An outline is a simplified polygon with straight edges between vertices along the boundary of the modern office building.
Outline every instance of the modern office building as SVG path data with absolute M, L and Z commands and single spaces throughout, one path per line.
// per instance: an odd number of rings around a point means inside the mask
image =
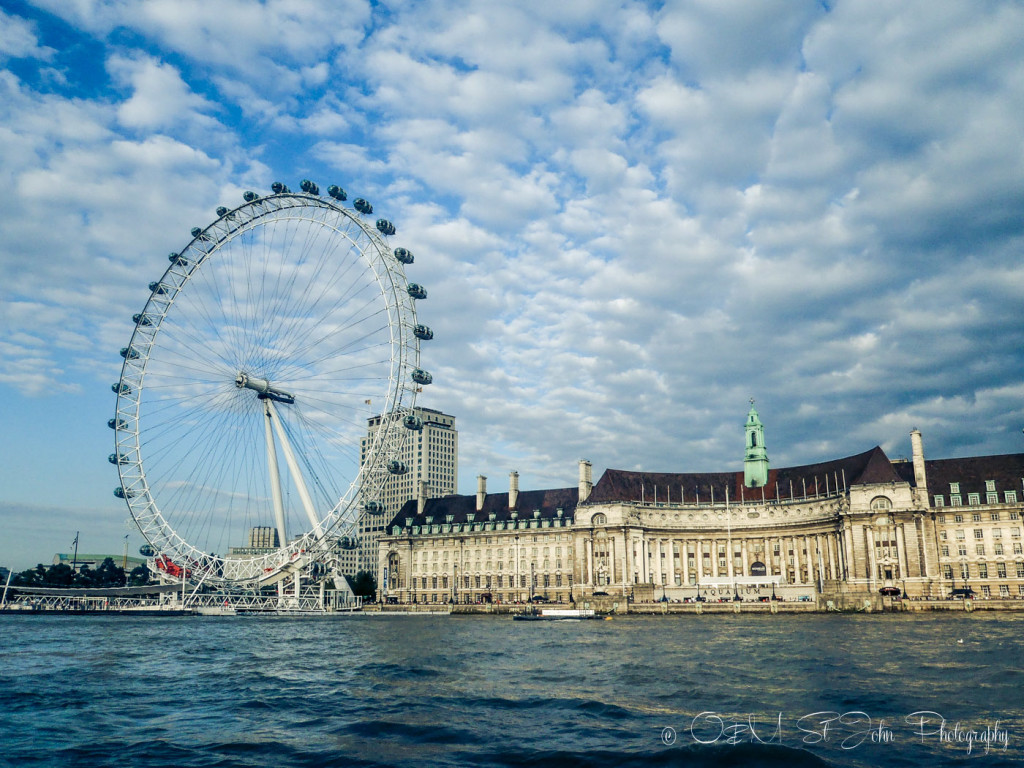
M 982 598 L 1024 598 L 1024 555 L 1021 516 L 1024 512 L 1024 454 L 926 460 L 920 431 L 910 433 L 912 460 L 890 460 L 879 446 L 847 457 L 787 468 L 770 468 L 763 426 L 752 404 L 746 423 L 746 446 L 743 469 L 708 473 L 650 473 L 608 469 L 594 485 L 589 461 L 580 461 L 578 487 L 519 492 L 517 473 L 511 473 L 508 493 L 488 494 L 483 477 L 476 496 L 424 497 L 407 502 L 389 521 L 378 548 L 378 580 L 383 594 L 408 602 L 521 601 L 538 594 L 565 601 L 603 592 L 637 600 L 762 599 L 812 600 L 826 597 L 848 605 L 880 593 L 937 598 L 966 592 Z
M 390 474 L 377 498 L 373 499 L 364 498 L 358 525 L 359 540 L 357 570 L 375 571 L 377 559 L 378 542 L 385 529 L 385 525 L 406 502 L 421 495 L 431 498 L 437 498 L 455 494 L 458 484 L 458 434 L 455 424 L 455 417 L 429 408 L 417 407 L 409 414 L 419 420 L 421 429 L 409 429 L 399 420 L 388 421 L 379 416 L 369 419 L 367 434 L 361 444 L 361 462 L 365 461 L 367 451 L 378 429 L 389 428 L 408 430 L 401 453 L 397 458 L 406 468 L 405 474 Z M 367 508 L 369 502 L 376 502 L 376 507 Z

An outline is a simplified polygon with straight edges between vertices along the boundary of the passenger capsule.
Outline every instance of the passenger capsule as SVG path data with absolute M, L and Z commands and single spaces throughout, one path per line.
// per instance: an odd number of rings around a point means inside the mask
M 345 190 L 335 185 L 330 185 L 328 188 L 328 193 L 331 198 L 340 201 L 347 201 L 347 194 Z
M 427 290 L 420 285 L 415 283 L 410 283 L 407 288 L 408 293 L 412 298 L 419 299 L 425 299 L 427 296 Z
M 411 377 L 415 382 L 424 385 L 432 383 L 432 375 L 428 372 L 417 368 L 412 372 Z
M 414 431 L 421 431 L 423 428 L 423 420 L 419 417 L 411 414 L 403 417 L 403 425 L 408 429 Z
M 413 332 L 416 337 L 422 340 L 431 340 L 434 336 L 432 329 L 427 326 L 420 324 L 416 324 L 413 329 Z
M 177 266 L 181 266 L 187 263 L 187 260 L 178 253 L 173 252 L 168 255 L 168 260 L 173 264 Z
M 166 286 L 161 283 L 155 281 L 148 284 L 148 286 L 151 292 L 159 295 L 163 295 L 167 293 Z
M 120 354 L 124 359 L 129 360 L 134 360 L 139 358 L 139 353 L 133 348 L 129 347 L 125 347 L 120 349 Z
M 290 190 L 287 186 L 280 182 L 273 182 L 271 186 L 272 192 L 276 194 L 281 194 L 290 192 Z
M 216 208 L 216 213 L 218 217 L 223 217 L 227 214 L 229 209 L 223 206 L 219 206 L 221 207 Z
M 300 189 L 304 192 L 308 194 L 315 195 L 319 195 L 319 189 L 317 184 L 305 178 L 300 185 Z
M 387 463 L 387 468 L 390 473 L 397 475 L 402 475 L 407 473 L 408 469 L 404 462 L 397 460 L 392 460 Z
M 414 260 L 413 253 L 404 247 L 401 247 L 394 249 L 393 254 L 398 261 L 404 264 L 412 264 Z
M 385 219 L 378 219 L 376 222 L 376 229 L 386 236 L 390 236 L 395 234 L 396 230 L 393 224 L 389 221 Z
M 202 233 L 202 229 L 198 227 L 193 227 L 190 231 L 193 238 L 197 237 Z
M 151 326 L 152 322 L 149 317 L 141 313 L 137 313 L 132 316 L 133 321 L 138 325 L 145 326 Z
M 353 203 L 354 208 L 360 213 L 368 215 L 373 212 L 373 207 L 369 202 L 362 198 L 356 198 Z
M 243 199 L 247 202 L 254 202 L 259 199 L 259 195 L 257 193 L 250 191 L 245 191 L 243 195 Z
M 117 394 L 124 395 L 131 394 L 132 391 L 130 386 L 126 384 L 119 382 L 111 385 L 111 390 Z
M 133 491 L 123 489 L 123 487 L 117 487 L 114 491 L 114 495 L 119 498 L 124 499 L 129 499 L 135 497 L 137 494 Z
M 145 557 L 151 557 L 155 555 L 156 551 L 152 545 L 148 544 L 145 544 L 139 547 L 139 554 Z
M 123 456 L 116 454 L 110 454 L 108 457 L 108 461 L 112 464 L 118 465 L 119 464 L 125 464 L 129 461 Z
M 126 422 L 123 420 L 117 420 L 113 418 L 108 420 L 107 424 L 109 428 L 113 430 L 126 428 Z
M 384 512 L 384 506 L 382 503 L 375 501 L 371 501 L 366 503 L 364 509 L 369 513 L 374 514 L 378 514 Z

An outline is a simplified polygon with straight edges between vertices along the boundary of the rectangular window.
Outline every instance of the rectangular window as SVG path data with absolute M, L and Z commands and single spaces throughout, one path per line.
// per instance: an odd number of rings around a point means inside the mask
M 953 576 L 952 566 L 950 564 L 946 564 L 942 566 L 943 578 L 947 580 L 952 580 Z M 1024 585 L 1021 586 L 1024 588 Z
M 994 554 L 998 556 L 1004 554 L 1003 545 L 998 542 L 994 544 Z
M 995 480 L 986 480 L 985 482 L 986 492 L 992 492 L 996 490 L 995 485 Z
M 964 540 L 965 538 L 965 531 L 962 529 L 957 529 L 955 532 L 956 539 L 959 540 Z
M 942 545 L 941 548 L 941 554 L 944 558 L 949 556 L 949 546 L 947 545 Z
M 1024 578 L 1024 563 L 1019 562 L 1015 564 L 1016 566 L 1016 574 L 1017 578 Z
M 991 590 L 989 585 L 982 585 L 982 593 L 985 598 L 989 598 L 991 595 Z
M 983 529 L 974 529 L 974 539 L 979 540 L 983 539 Z
M 940 532 L 940 540 L 945 541 L 947 540 L 947 531 L 943 530 L 941 531 Z
M 962 557 L 967 555 L 967 549 L 965 544 L 959 544 L 958 547 L 958 556 Z
M 1001 584 L 1003 585 L 999 585 L 1000 597 L 1008 598 L 1010 595 L 1009 589 L 1009 585 Z
M 1016 491 L 1004 491 L 1004 502 L 1008 504 L 1017 503 L 1017 495 Z
M 991 533 L 993 539 L 1000 539 L 1002 536 L 1002 528 L 994 528 Z
M 980 504 L 980 494 L 976 493 L 969 493 L 968 496 L 968 504 L 972 506 L 976 506 Z
M 962 506 L 962 500 L 960 494 L 951 495 L 950 500 L 951 506 L 958 507 Z
M 970 575 L 969 570 L 969 564 L 965 563 L 961 563 L 961 578 L 965 580 L 969 579 Z
M 987 564 L 981 563 L 978 567 L 979 574 L 979 578 L 986 579 L 988 578 L 988 569 Z
M 961 514 L 958 514 L 954 515 L 954 522 L 957 523 L 962 523 L 963 521 L 963 517 Z
M 934 503 L 935 507 L 945 507 L 944 495 L 936 494 L 934 498 Z M 940 518 L 940 522 L 944 522 L 944 519 Z
M 998 504 L 998 494 L 994 492 L 990 492 L 986 494 L 986 504 Z
M 1006 578 L 1007 575 L 1006 564 L 1002 562 L 996 564 L 996 570 L 998 578 Z
M 976 554 L 979 555 L 983 556 L 985 553 L 985 545 L 983 544 L 977 544 L 976 547 Z
M 960 494 L 960 485 L 957 481 L 956 483 L 950 483 L 950 494 Z

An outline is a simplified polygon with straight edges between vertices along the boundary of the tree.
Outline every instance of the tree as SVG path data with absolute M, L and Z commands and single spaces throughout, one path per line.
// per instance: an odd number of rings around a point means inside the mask
M 143 564 L 133 568 L 129 575 L 129 586 L 147 586 L 150 582 L 150 571 L 147 565 Z
M 376 594 L 377 585 L 375 577 L 369 571 L 359 571 L 354 578 L 346 576 L 349 585 L 353 592 L 356 596 L 374 598 Z
M 113 558 L 107 557 L 96 570 L 94 575 L 96 586 L 103 587 L 121 587 L 125 585 L 125 572 L 123 568 L 115 564 Z
M 65 563 L 60 563 L 50 567 L 45 573 L 42 578 L 42 586 L 51 587 L 70 587 L 76 576 L 71 566 Z

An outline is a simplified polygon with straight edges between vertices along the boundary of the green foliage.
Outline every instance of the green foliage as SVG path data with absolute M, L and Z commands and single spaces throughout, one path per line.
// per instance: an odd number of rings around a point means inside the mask
M 84 564 L 76 574 L 68 563 L 61 563 L 47 567 L 42 564 L 14 576 L 11 582 L 12 586 L 62 587 L 85 588 L 103 588 L 122 587 L 126 585 L 126 577 L 124 569 L 116 564 L 115 559 L 107 557 L 95 570 Z M 135 567 L 128 576 L 128 583 L 132 586 L 144 586 L 150 583 L 150 571 L 146 565 Z
M 377 586 L 376 580 L 372 573 L 365 571 L 359 571 L 354 578 L 347 576 L 346 577 L 350 587 L 356 596 L 375 598 Z

